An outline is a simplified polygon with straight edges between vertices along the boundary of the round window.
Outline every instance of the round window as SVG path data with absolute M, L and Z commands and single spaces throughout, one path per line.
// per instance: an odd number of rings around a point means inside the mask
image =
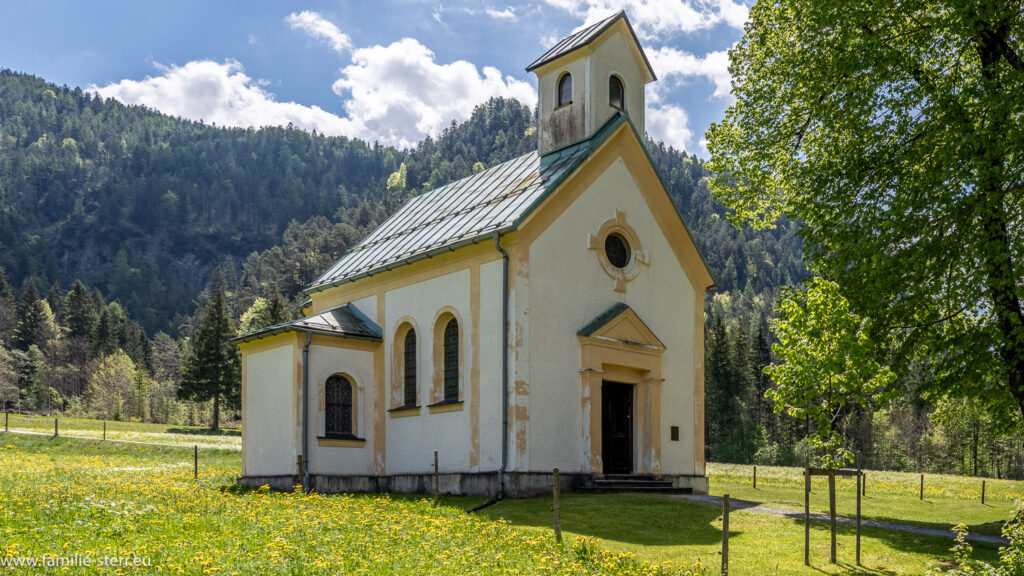
M 629 243 L 621 234 L 613 233 L 607 236 L 605 240 L 605 253 L 608 260 L 612 265 L 620 269 L 624 268 L 629 264 L 631 255 Z

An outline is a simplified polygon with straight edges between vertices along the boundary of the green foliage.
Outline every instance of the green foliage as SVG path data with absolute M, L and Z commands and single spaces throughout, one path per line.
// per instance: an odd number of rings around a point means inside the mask
M 241 368 L 240 357 L 237 347 L 228 341 L 235 335 L 223 292 L 219 291 L 204 312 L 199 328 L 196 332 L 192 348 L 185 359 L 178 396 L 183 399 L 202 401 L 213 400 L 214 412 L 211 428 L 215 430 L 219 428 L 221 402 L 225 402 L 228 407 L 236 408 L 240 405 L 241 382 Z
M 105 419 L 121 420 L 134 414 L 134 408 L 131 404 L 136 394 L 136 382 L 137 370 L 131 359 L 123 352 L 119 350 L 102 359 L 97 369 L 89 380 L 89 385 L 85 396 L 89 416 Z
M 998 0 L 966 3 L 776 0 L 754 4 L 743 40 L 730 52 L 735 102 L 708 134 L 714 194 L 735 212 L 735 220 L 765 227 L 783 217 L 801 219 L 817 272 L 839 283 L 855 312 L 873 317 L 873 339 L 891 348 L 904 371 L 916 358 L 929 363 L 933 378 L 923 383 L 922 392 L 936 397 L 946 393 L 982 400 L 1004 424 L 1009 405 L 1024 415 L 1024 310 L 1020 267 L 1024 257 L 1024 196 L 1019 193 L 1024 142 L 1024 64 L 1019 49 L 1024 23 L 1017 4 Z
M 822 452 L 821 465 L 826 468 L 837 468 L 846 462 L 853 462 L 853 455 L 844 445 L 836 426 L 842 416 L 854 406 L 867 406 L 872 399 L 882 394 L 896 376 L 886 367 L 881 366 L 873 359 L 874 343 L 869 339 L 870 322 L 853 313 L 834 282 L 815 278 L 800 289 L 788 289 L 777 303 L 778 318 L 771 326 L 780 343 L 772 347 L 779 360 L 764 369 L 776 385 L 766 393 L 775 403 L 775 411 L 784 411 L 797 418 L 808 418 L 817 426 L 810 438 Z
M 953 529 L 955 536 L 955 545 L 951 550 L 957 566 L 953 569 L 942 573 L 951 576 L 965 576 L 969 575 L 988 576 L 1019 576 L 1024 573 L 1024 500 L 1018 500 L 1016 513 L 1003 525 L 1003 536 L 1010 542 L 1005 546 L 1000 548 L 998 563 L 994 565 L 972 558 L 973 549 L 966 539 L 968 531 L 967 526 L 963 524 L 956 525 Z

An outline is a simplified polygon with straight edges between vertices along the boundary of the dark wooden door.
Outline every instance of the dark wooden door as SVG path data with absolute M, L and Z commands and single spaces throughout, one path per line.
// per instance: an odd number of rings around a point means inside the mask
M 631 474 L 633 467 L 633 389 L 631 385 L 605 381 L 602 385 L 602 448 L 603 472 L 607 474 Z

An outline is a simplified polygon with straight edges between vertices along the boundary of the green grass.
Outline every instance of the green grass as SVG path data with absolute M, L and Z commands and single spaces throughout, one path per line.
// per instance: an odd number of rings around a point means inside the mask
M 803 522 L 770 515 L 733 511 L 730 515 L 730 574 L 737 576 L 768 574 L 923 574 L 948 556 L 952 540 L 864 528 L 862 534 L 862 569 L 854 566 L 854 528 L 839 526 L 838 566 L 829 565 L 829 536 L 826 524 L 812 522 L 811 541 L 811 568 L 803 567 Z M 721 561 L 721 513 L 719 507 L 692 503 L 672 496 L 629 494 L 590 495 L 567 494 L 563 496 L 562 522 L 566 537 L 587 536 L 598 537 L 603 545 L 614 551 L 630 552 L 647 561 L 659 564 L 685 565 L 698 561 L 717 568 Z M 541 532 L 550 531 L 552 513 L 549 497 L 515 501 L 505 501 L 483 510 L 482 514 L 511 521 L 514 525 L 531 526 Z M 977 544 L 975 548 L 975 557 L 992 561 L 996 556 L 996 546 Z
M 867 471 L 867 493 L 862 499 L 862 519 L 909 524 L 945 530 L 958 523 L 966 523 L 972 533 L 999 535 L 1003 522 L 1011 515 L 1015 498 L 1024 498 L 1024 482 L 1005 480 L 986 479 L 986 504 L 980 503 L 981 479 L 961 476 L 926 474 L 924 500 L 920 499 L 920 475 L 908 473 Z M 711 495 L 721 495 L 727 493 L 733 498 L 764 503 L 773 507 L 803 510 L 804 500 L 802 469 L 796 468 L 758 466 L 758 489 L 752 488 L 752 466 L 708 463 L 708 472 Z M 856 482 L 854 478 L 836 478 L 837 514 L 852 517 L 856 514 Z M 828 513 L 827 477 L 814 477 L 812 483 L 811 508 L 813 512 Z
M 314 495 L 243 489 L 232 486 L 241 456 L 236 451 L 208 449 L 200 452 L 200 479 L 193 480 L 190 449 L 0 433 L 0 561 L 47 557 L 138 558 L 151 566 L 144 572 L 124 567 L 119 573 L 296 575 L 311 574 L 417 574 L 460 575 L 467 574 L 650 575 L 689 574 L 646 564 L 629 554 L 611 553 L 590 543 L 557 545 L 549 533 L 519 529 L 446 506 L 435 508 L 424 499 L 365 495 Z M 97 573 L 102 570 L 75 568 L 70 573 Z M 12 573 L 41 573 L 38 568 L 23 568 Z
M 198 447 L 241 450 L 241 431 L 237 429 L 225 429 L 218 432 L 211 432 L 208 427 L 192 427 L 188 426 L 108 421 L 106 427 L 108 439 L 169 444 L 184 446 L 198 445 Z M 104 421 L 96 420 L 60 417 L 58 423 L 59 433 L 64 436 L 101 439 L 103 435 Z M 54 418 L 48 417 L 14 414 L 10 414 L 8 424 L 10 430 L 40 432 L 52 434 L 54 430 Z

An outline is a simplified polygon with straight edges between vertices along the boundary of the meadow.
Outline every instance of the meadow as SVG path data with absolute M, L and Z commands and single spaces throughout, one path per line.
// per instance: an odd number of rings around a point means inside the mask
M 197 445 L 201 448 L 213 448 L 235 450 L 241 450 L 241 429 L 223 429 L 214 433 L 207 427 L 202 427 L 129 422 L 107 421 L 60 417 L 58 425 L 60 435 L 69 437 L 102 439 L 105 424 L 107 438 L 113 440 L 154 443 L 187 446 Z M 8 414 L 8 425 L 11 431 L 25 431 L 52 434 L 54 430 L 54 417 L 14 414 Z
M 925 474 L 924 500 L 920 498 L 920 474 L 868 470 L 866 492 L 862 499 L 862 519 L 907 524 L 944 530 L 958 523 L 965 523 L 972 533 L 999 535 L 1002 523 L 1012 514 L 1015 499 L 1024 498 L 1024 481 L 986 479 L 986 503 L 981 503 L 982 479 L 951 475 Z M 709 463 L 707 469 L 711 495 L 730 494 L 731 498 L 763 503 L 775 508 L 803 511 L 804 505 L 804 481 L 801 468 L 757 466 L 757 489 L 753 488 L 753 466 Z M 856 479 L 836 477 L 837 515 L 856 517 Z M 815 476 L 812 480 L 811 507 L 812 512 L 828 513 L 827 477 Z
M 460 507 L 433 507 L 426 499 L 365 495 L 323 495 L 234 488 L 240 454 L 230 450 L 204 450 L 198 481 L 192 478 L 191 449 L 135 445 L 4 433 L 0 440 L 0 562 L 38 562 L 24 573 L 44 573 L 39 563 L 59 564 L 61 558 L 94 558 L 93 562 L 118 563 L 114 568 L 104 566 L 74 567 L 73 573 L 138 573 L 140 563 L 145 573 L 288 575 L 387 574 L 486 575 L 497 574 L 636 575 L 687 575 L 693 570 L 650 566 L 631 554 L 607 551 L 590 541 L 555 543 L 549 532 L 519 530 L 509 525 L 465 513 Z
M 424 497 L 285 493 L 235 487 L 240 455 L 235 448 L 200 447 L 199 480 L 193 478 L 191 441 L 182 447 L 154 446 L 10 433 L 0 437 L 0 560 L 80 557 L 141 559 L 147 572 L 178 574 L 683 574 L 719 573 L 721 537 L 721 508 L 666 495 L 620 494 L 564 494 L 562 508 L 564 544 L 557 544 L 551 534 L 551 498 L 507 500 L 470 515 L 464 510 L 482 503 L 483 499 L 445 497 L 437 509 Z M 828 532 L 824 523 L 812 523 L 812 567 L 803 567 L 803 525 L 799 520 L 736 510 L 730 516 L 731 574 L 920 574 L 942 566 L 953 540 L 868 528 L 863 529 L 863 567 L 853 566 L 853 527 L 840 526 L 839 565 L 828 564 Z M 936 491 L 946 482 L 949 493 L 926 494 L 935 510 L 925 523 L 947 528 L 965 515 L 986 526 L 1006 517 L 1021 483 L 998 484 L 986 514 L 959 511 L 972 499 L 965 479 L 963 498 L 955 497 L 959 478 L 936 478 Z M 888 489 L 880 472 L 864 503 L 876 497 L 872 514 L 910 522 L 911 512 L 885 509 L 890 498 L 910 501 L 903 477 L 893 476 Z M 790 477 L 795 469 L 759 469 L 757 497 L 785 504 L 799 486 Z M 730 491 L 734 498 L 744 498 L 743 485 L 749 486 L 749 467 L 709 466 L 712 492 Z M 162 433 L 148 425 L 126 424 L 124 434 L 147 434 L 154 441 L 204 437 L 230 446 L 232 439 L 170 427 Z M 74 573 L 137 573 L 138 567 L 75 569 Z M 992 562 L 996 556 L 997 546 L 975 544 L 975 556 Z M 94 424 L 83 420 L 77 431 L 91 434 Z M 824 490 L 815 484 L 816 498 Z M 77 426 L 69 421 L 68 434 Z

